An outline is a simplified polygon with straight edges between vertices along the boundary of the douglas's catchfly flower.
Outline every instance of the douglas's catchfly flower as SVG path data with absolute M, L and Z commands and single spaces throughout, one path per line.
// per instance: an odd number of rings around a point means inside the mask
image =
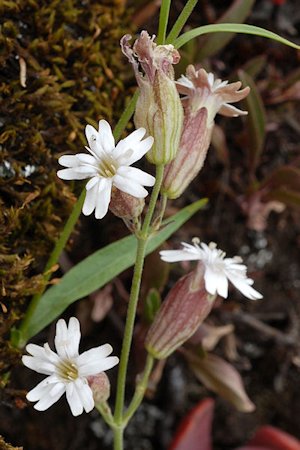
M 47 375 L 48 376 L 27 394 L 27 399 L 33 402 L 37 402 L 33 407 L 41 412 L 47 409 L 60 399 L 63 394 L 66 393 L 66 397 L 72 413 L 75 416 L 82 414 L 83 410 L 90 412 L 94 407 L 94 401 L 92 389 L 89 386 L 87 378 L 91 376 L 96 375 L 113 367 L 120 361 L 116 356 L 109 356 L 112 351 L 112 347 L 108 344 L 93 348 L 79 355 L 79 344 L 81 336 L 79 322 L 75 317 L 71 317 L 68 326 L 62 318 L 57 322 L 56 327 L 55 343 L 56 353 L 52 351 L 47 342 L 43 347 L 33 344 L 27 344 L 26 349 L 31 356 L 26 355 L 22 357 L 23 364 L 29 368 L 39 373 Z
M 214 119 L 217 113 L 225 116 L 236 117 L 247 114 L 247 111 L 243 111 L 232 105 L 232 103 L 242 100 L 249 94 L 249 87 L 241 89 L 241 82 L 230 83 L 216 79 L 212 73 L 208 73 L 203 69 L 196 70 L 193 65 L 189 65 L 186 70 L 186 75 L 182 75 L 176 83 L 178 91 L 185 96 L 181 98 L 184 109 L 184 119 L 183 130 L 180 141 L 179 149 L 175 158 L 171 163 L 166 166 L 162 188 L 162 192 L 172 199 L 178 198 L 200 171 L 205 160 L 210 143 L 214 123 Z
M 217 294 L 226 299 L 228 295 L 228 280 L 246 297 L 253 300 L 262 298 L 261 294 L 252 288 L 253 280 L 247 277 L 246 273 L 247 269 L 242 263 L 242 259 L 237 256 L 230 258 L 225 258 L 226 254 L 221 250 L 216 248 L 216 244 L 212 242 L 208 245 L 194 238 L 193 244 L 182 243 L 183 248 L 180 250 L 168 250 L 159 252 L 163 261 L 170 262 L 174 262 L 190 260 L 197 260 L 202 263 L 201 268 L 204 264 L 204 278 L 206 291 L 212 295 Z
M 105 120 L 100 120 L 99 125 L 99 131 L 90 125 L 87 125 L 85 131 L 89 147 L 86 147 L 90 154 L 82 153 L 74 155 L 65 155 L 59 158 L 59 163 L 67 168 L 57 171 L 58 177 L 65 180 L 73 180 L 90 179 L 86 185 L 86 195 L 82 212 L 86 215 L 90 215 L 95 209 L 95 217 L 99 219 L 103 218 L 107 213 L 111 197 L 111 192 L 113 186 L 123 192 L 137 198 L 144 198 L 149 194 L 143 186 L 153 186 L 155 182 L 155 178 L 139 169 L 130 166 L 144 156 L 150 149 L 153 143 L 153 137 L 150 136 L 143 140 L 142 139 L 147 131 L 143 128 L 139 128 L 123 139 L 116 144 L 110 126 Z

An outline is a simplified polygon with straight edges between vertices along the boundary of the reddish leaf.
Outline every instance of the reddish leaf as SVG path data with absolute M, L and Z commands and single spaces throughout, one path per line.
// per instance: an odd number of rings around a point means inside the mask
M 264 426 L 259 429 L 256 433 L 254 438 L 248 443 L 256 448 L 259 448 L 265 446 L 271 450 L 300 450 L 300 441 L 294 437 L 288 434 L 281 430 L 271 426 Z
M 197 404 L 183 420 L 179 427 L 173 440 L 168 450 L 212 450 L 211 433 L 214 405 L 214 401 L 208 397 Z

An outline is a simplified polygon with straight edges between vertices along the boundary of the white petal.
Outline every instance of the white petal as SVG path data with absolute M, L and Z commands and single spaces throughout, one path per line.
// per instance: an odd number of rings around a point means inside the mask
M 95 375 L 101 372 L 103 372 L 110 369 L 115 366 L 119 363 L 119 358 L 114 356 L 112 356 L 96 361 L 92 361 L 88 363 L 87 362 L 84 366 L 80 367 L 80 375 L 82 376 L 86 376 Z
M 60 179 L 67 180 L 80 180 L 88 178 L 94 174 L 94 172 L 92 173 L 85 173 L 79 172 L 74 168 L 70 168 L 66 169 L 58 170 L 57 175 Z
M 82 414 L 83 410 L 83 405 L 77 389 L 76 388 L 74 382 L 72 382 L 67 384 L 66 389 L 66 397 L 72 413 L 74 417 L 75 416 Z
M 92 165 L 97 167 L 98 162 L 94 156 L 86 154 L 87 153 L 81 153 L 76 155 L 77 158 L 80 163 L 85 164 Z
M 94 176 L 87 184 L 87 186 L 90 182 L 94 181 L 92 182 L 95 183 L 93 187 L 86 190 L 86 194 L 82 210 L 82 213 L 87 216 L 91 214 L 94 210 L 96 207 L 98 196 L 99 185 L 99 181 L 100 180 L 95 177 Z M 90 186 L 93 184 L 91 182 Z
M 107 370 L 117 364 L 118 364 L 118 357 L 113 357 L 107 358 L 111 353 L 113 349 L 110 344 L 106 344 L 95 348 L 91 349 L 83 353 L 78 357 L 76 361 L 80 375 L 81 376 L 85 376 L 94 375 L 102 371 Z
M 65 391 L 59 391 L 55 394 L 57 395 L 50 396 L 50 390 L 49 391 L 49 392 L 45 393 L 43 397 L 34 405 L 34 408 L 39 411 L 44 411 L 54 404 L 55 403 L 60 399 L 64 392 Z M 50 389 L 50 386 L 49 385 L 49 389 Z
M 118 144 L 115 151 L 119 150 L 118 151 L 119 157 L 117 157 L 118 159 L 119 164 L 130 165 L 141 159 L 151 148 L 153 144 L 154 140 L 152 136 L 148 137 L 142 141 L 137 143 L 133 146 L 129 148 L 124 146 L 124 148 L 118 149 L 118 147 L 121 142 L 121 140 Z M 132 150 L 129 153 L 128 150 Z
M 47 375 L 54 373 L 55 369 L 55 365 L 54 365 L 50 362 L 46 362 L 45 360 L 35 357 L 25 355 L 22 357 L 22 361 L 25 366 L 39 373 Z
M 101 219 L 106 215 L 111 197 L 112 181 L 112 179 L 104 179 L 104 177 L 101 181 L 101 185 L 99 182 L 98 189 L 98 196 L 96 204 L 95 215 L 96 219 Z
M 118 174 L 126 178 L 132 179 L 134 181 L 144 186 L 153 186 L 155 183 L 155 177 L 137 168 L 133 167 L 122 166 L 118 168 L 117 173 Z
M 95 404 L 94 403 L 93 393 L 91 389 L 86 380 L 81 379 L 77 379 L 75 382 L 75 388 L 81 400 L 81 402 L 86 413 L 89 413 L 93 409 Z
M 104 358 L 111 354 L 113 350 L 112 346 L 109 344 L 105 344 L 94 348 L 93 348 L 84 352 L 80 355 L 78 356 L 77 361 L 78 366 L 81 366 L 95 360 L 99 360 Z
M 85 132 L 89 147 L 86 147 L 88 151 L 90 151 L 91 154 L 101 158 L 103 155 L 103 150 L 101 145 L 100 138 L 98 131 L 93 127 L 91 125 L 87 125 L 85 129 Z
M 250 280 L 245 277 L 243 277 L 230 274 L 232 273 L 227 273 L 227 277 L 236 288 L 244 295 L 248 298 L 253 300 L 260 299 L 263 297 L 260 293 L 253 288 L 252 287 L 249 282 Z
M 76 156 L 77 155 L 62 155 L 58 160 L 59 164 L 66 167 L 70 167 L 69 168 L 78 166 L 79 162 Z
M 222 115 L 224 116 L 231 117 L 236 117 L 244 115 L 248 115 L 248 111 L 244 111 L 228 103 L 224 103 L 220 108 L 218 112 Z
M 91 412 L 94 408 L 95 404 L 92 391 L 88 384 L 85 384 L 81 392 L 83 405 L 84 407 L 85 412 L 87 413 Z
M 74 356 L 73 353 L 74 349 L 72 341 L 74 339 L 73 332 L 69 333 L 67 325 L 65 321 L 66 320 L 61 319 L 57 322 L 56 327 L 56 333 L 54 341 L 55 343 L 55 347 L 59 356 L 63 358 L 71 358 Z M 80 338 L 80 330 L 79 332 L 79 340 Z M 78 335 L 77 338 L 78 340 Z
M 95 186 L 95 184 L 97 184 L 100 180 L 99 176 L 94 176 L 96 177 L 91 178 L 87 183 L 85 187 L 86 187 L 86 190 L 89 190 Z
M 61 396 L 65 392 L 66 388 L 66 387 L 65 383 L 62 382 L 58 382 L 54 384 L 50 392 L 50 396 L 55 397 L 59 394 Z
M 216 294 L 217 290 L 216 279 L 215 274 L 210 268 L 206 266 L 205 275 L 204 274 L 205 286 L 206 290 L 209 294 L 214 295 Z
M 99 123 L 99 137 L 101 145 L 105 152 L 110 154 L 114 149 L 115 147 L 115 141 L 112 132 L 111 128 L 108 122 L 104 120 L 100 120 Z
M 142 139 L 146 132 L 147 131 L 143 128 L 139 128 L 130 134 L 125 138 L 119 141 L 114 151 L 114 156 L 117 158 L 128 155 L 129 154 L 133 155 L 133 150 L 130 154 L 127 150 L 131 150 L 140 144 L 141 139 Z
M 223 273 L 219 273 L 215 275 L 216 277 L 216 286 L 217 292 L 221 297 L 226 298 L 228 297 L 228 281 L 226 275 Z
M 126 178 L 120 175 L 116 174 L 113 179 L 113 183 L 118 189 L 135 197 L 140 198 L 145 198 L 148 194 L 147 190 L 143 188 L 144 187 L 130 179 Z
M 53 388 L 59 380 L 56 375 L 51 375 L 40 382 L 37 386 L 27 393 L 26 398 L 30 401 L 34 402 L 39 400 L 49 393 Z
M 191 261 L 189 260 L 199 260 L 199 254 L 194 254 L 189 251 L 185 250 L 164 250 L 159 252 L 162 260 L 168 262 Z
M 59 358 L 56 353 L 51 350 L 48 344 L 44 344 L 44 347 L 39 346 L 35 344 L 28 344 L 26 347 L 26 351 L 33 356 L 53 363 L 57 363 L 59 360 Z
M 66 323 L 62 318 L 58 321 L 56 326 L 55 345 L 58 355 L 64 358 L 74 358 L 78 356 L 78 352 L 79 344 L 81 336 L 80 329 L 80 325 L 78 319 L 74 317 L 70 317 L 68 327 Z
M 75 317 L 71 317 L 69 321 L 68 328 L 68 339 L 69 343 L 68 348 L 68 354 L 69 358 L 74 358 L 78 356 L 79 347 L 80 339 L 81 339 L 80 324 L 77 318 Z

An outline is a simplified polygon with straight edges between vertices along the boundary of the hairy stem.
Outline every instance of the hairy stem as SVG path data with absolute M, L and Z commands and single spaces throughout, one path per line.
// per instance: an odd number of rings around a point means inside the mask
M 145 392 L 147 388 L 149 376 L 150 376 L 154 361 L 153 357 L 148 353 L 144 371 L 141 379 L 137 384 L 135 392 L 130 404 L 124 416 L 124 420 L 125 424 L 129 421 L 136 411 L 140 405 L 143 399 Z
M 136 312 L 139 296 L 142 274 L 147 242 L 151 222 L 160 190 L 163 178 L 164 166 L 162 165 L 156 167 L 156 181 L 151 196 L 148 209 L 142 228 L 141 232 L 138 238 L 138 243 L 136 259 L 127 314 L 124 335 L 120 360 L 118 376 L 116 399 L 114 418 L 116 425 L 120 427 L 123 422 L 123 415 L 125 395 L 125 387 L 127 370 L 130 350 L 132 341 Z M 115 450 L 123 450 L 123 442 L 118 433 L 115 436 Z

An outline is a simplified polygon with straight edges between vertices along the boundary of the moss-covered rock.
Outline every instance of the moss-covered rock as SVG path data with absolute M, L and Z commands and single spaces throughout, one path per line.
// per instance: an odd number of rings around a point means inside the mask
M 2 23 L 0 33 L 0 96 L 1 100 L 0 123 L 0 334 L 0 374 L 8 370 L 17 358 L 16 351 L 11 349 L 8 342 L 10 328 L 21 318 L 32 293 L 38 292 L 43 284 L 41 274 L 46 260 L 75 200 L 71 189 L 56 177 L 57 159 L 59 155 L 76 151 L 85 144 L 83 130 L 86 122 L 93 124 L 102 117 L 114 123 L 124 107 L 123 87 L 120 77 L 123 61 L 119 47 L 119 39 L 128 29 L 128 15 L 122 1 L 74 0 L 2 0 L 0 10 Z

